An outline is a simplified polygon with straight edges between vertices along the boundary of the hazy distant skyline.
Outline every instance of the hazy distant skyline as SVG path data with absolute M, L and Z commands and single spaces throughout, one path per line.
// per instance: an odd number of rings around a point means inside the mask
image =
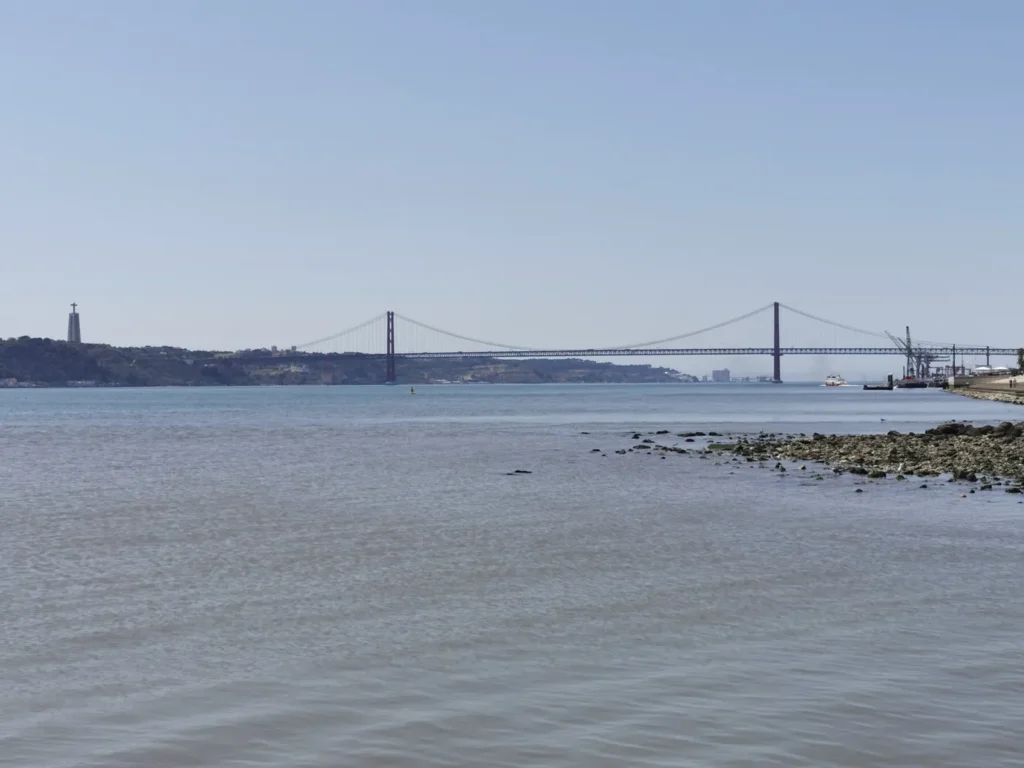
M 64 335 L 70 302 L 79 301 L 85 340 L 224 348 L 298 344 L 355 324 L 388 309 L 461 333 L 530 346 L 616 345 L 693 330 L 776 300 L 855 326 L 898 331 L 908 322 L 924 338 L 1014 346 L 1024 343 L 1019 321 L 1024 237 L 1024 110 L 1018 88 L 1024 69 L 1024 6 L 1013 2 L 705 3 L 314 2 L 7 2 L 0 2 L 0 263 L 0 335 Z M 693 344 L 767 343 L 741 328 Z M 697 374 L 736 361 L 664 361 Z

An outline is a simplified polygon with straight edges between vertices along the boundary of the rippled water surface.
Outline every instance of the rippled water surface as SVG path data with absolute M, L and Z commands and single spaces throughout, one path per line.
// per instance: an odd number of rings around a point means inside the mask
M 1020 417 L 1024 410 L 928 391 L 881 393 L 792 386 L 498 387 L 346 388 L 0 391 L 0 766 L 264 766 L 324 768 L 354 766 L 1021 766 L 1024 758 L 1024 506 L 1003 492 L 969 494 L 946 483 L 868 483 L 855 495 L 855 478 L 772 473 L 689 456 L 615 455 L 635 429 L 863 431 L 921 429 L 949 417 L 985 422 Z

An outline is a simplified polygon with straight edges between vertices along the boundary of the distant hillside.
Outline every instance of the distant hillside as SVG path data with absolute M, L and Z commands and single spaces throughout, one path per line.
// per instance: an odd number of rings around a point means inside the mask
M 385 379 L 385 360 L 365 355 L 319 355 L 291 356 L 279 363 L 265 350 L 239 355 L 223 352 L 188 350 L 170 347 L 121 348 L 102 345 L 73 345 L 51 339 L 25 338 L 0 340 L 0 386 L 175 386 L 325 384 L 379 384 Z M 671 369 L 646 365 L 622 365 L 572 359 L 449 359 L 427 360 L 398 359 L 398 382 L 410 384 L 474 382 L 504 383 L 659 383 L 697 380 Z

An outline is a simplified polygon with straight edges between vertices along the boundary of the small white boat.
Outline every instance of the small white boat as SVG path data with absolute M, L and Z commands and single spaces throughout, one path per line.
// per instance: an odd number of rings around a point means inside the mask
M 824 385 L 830 387 L 843 386 L 850 386 L 840 374 L 833 374 L 827 377 Z

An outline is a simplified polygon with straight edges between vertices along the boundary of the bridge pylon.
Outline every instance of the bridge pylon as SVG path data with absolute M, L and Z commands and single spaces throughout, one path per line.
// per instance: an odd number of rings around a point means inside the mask
M 394 311 L 387 311 L 387 335 L 386 358 L 386 371 L 385 384 L 393 385 L 397 383 L 396 370 L 395 345 Z
M 781 355 L 782 357 L 780 342 L 780 303 L 776 301 L 774 304 L 774 335 L 773 358 L 773 383 L 782 383 L 781 374 Z

